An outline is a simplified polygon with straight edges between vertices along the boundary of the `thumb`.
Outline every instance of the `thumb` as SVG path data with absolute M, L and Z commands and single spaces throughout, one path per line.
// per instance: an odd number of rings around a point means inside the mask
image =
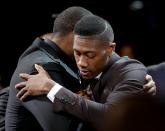
M 35 68 L 38 72 L 38 73 L 43 75 L 44 76 L 49 77 L 47 78 L 51 78 L 47 71 L 40 65 L 36 64 L 35 63 Z
M 35 69 L 39 72 L 37 73 L 45 72 L 44 68 L 41 66 L 37 64 L 33 65 L 35 66 Z

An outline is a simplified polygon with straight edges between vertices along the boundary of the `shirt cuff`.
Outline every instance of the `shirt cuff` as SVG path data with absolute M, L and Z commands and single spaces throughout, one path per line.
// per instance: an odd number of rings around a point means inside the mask
M 64 87 L 59 84 L 57 82 L 49 92 L 47 95 L 47 96 L 50 100 L 50 101 L 54 102 L 54 99 L 57 92 L 62 88 Z

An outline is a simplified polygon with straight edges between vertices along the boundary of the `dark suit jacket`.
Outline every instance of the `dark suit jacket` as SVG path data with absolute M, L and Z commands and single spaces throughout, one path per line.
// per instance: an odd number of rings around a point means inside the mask
M 163 62 L 161 63 L 156 65 L 152 65 L 147 67 L 148 69 L 148 74 L 149 74 L 153 77 L 153 81 L 154 80 L 157 87 L 157 95 L 160 96 L 158 95 L 165 96 L 165 62 Z
M 111 126 L 110 123 L 112 114 L 110 113 L 113 111 L 120 112 L 121 109 L 116 108 L 116 105 L 127 96 L 135 94 L 142 92 L 143 88 L 143 84 L 145 83 L 146 68 L 139 62 L 138 61 L 127 58 L 128 57 L 121 58 L 116 54 L 114 53 L 108 65 L 106 70 L 103 73 L 100 79 L 97 83 L 93 90 L 94 97 L 96 102 L 85 99 L 72 92 L 65 88 L 60 89 L 55 96 L 54 103 L 54 110 L 58 112 L 59 111 L 63 111 L 67 112 L 88 122 L 91 124 L 94 129 L 92 130 L 103 131 L 109 131 Z
M 5 115 L 7 103 L 9 94 L 9 88 L 7 87 L 1 90 L 0 91 L 0 131 L 5 131 Z
M 52 104 L 49 99 L 45 96 L 41 96 L 33 98 L 33 97 L 29 99 L 29 100 L 25 102 L 21 102 L 17 97 L 16 99 L 16 95 L 18 91 L 19 90 L 15 89 L 15 84 L 20 83 L 18 82 L 24 81 L 20 78 L 19 77 L 19 73 L 25 72 L 31 74 L 36 72 L 34 69 L 34 64 L 37 63 L 43 66 L 49 73 L 54 80 L 66 87 L 74 92 L 78 91 L 79 85 L 79 81 L 75 78 L 70 75 L 59 63 L 55 63 L 42 49 L 46 50 L 50 54 L 55 58 L 61 59 L 67 66 L 71 69 L 75 71 L 76 69 L 75 62 L 73 61 L 64 54 L 55 44 L 48 40 L 43 40 L 39 38 L 37 38 L 29 48 L 20 56 L 17 67 L 11 79 L 10 88 L 9 100 L 8 102 L 6 116 L 6 130 L 9 131 L 37 131 L 41 130 L 48 131 L 67 131 L 71 130 L 72 131 L 76 128 L 77 124 L 77 120 L 70 116 L 63 113 L 57 113 L 53 112 L 53 109 Z M 73 88 L 68 88 L 71 87 Z

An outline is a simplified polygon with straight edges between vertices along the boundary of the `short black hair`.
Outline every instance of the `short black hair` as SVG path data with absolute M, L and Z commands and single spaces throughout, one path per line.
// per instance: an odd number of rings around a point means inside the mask
M 57 17 L 54 22 L 53 33 L 60 33 L 64 35 L 65 35 L 73 31 L 75 24 L 83 17 L 89 15 L 94 15 L 91 12 L 86 9 L 82 7 L 76 6 L 72 6 L 74 7 L 70 7 L 61 12 Z
M 108 22 L 109 21 L 107 21 L 100 17 L 95 15 L 91 15 L 93 16 L 86 16 L 81 19 L 75 26 L 74 30 L 74 34 L 82 36 L 89 36 L 95 39 L 101 40 L 107 42 L 113 42 L 114 40 L 114 35 L 113 30 L 111 26 Z

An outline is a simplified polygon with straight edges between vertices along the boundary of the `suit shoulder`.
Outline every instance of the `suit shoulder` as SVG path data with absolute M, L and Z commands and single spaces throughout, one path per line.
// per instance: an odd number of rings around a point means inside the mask
M 128 70 L 126 71 L 133 70 L 145 70 L 146 71 L 147 70 L 144 64 L 139 61 L 135 59 L 131 59 L 127 57 L 123 57 L 117 61 L 113 66 L 113 68 L 117 68 L 115 69 L 120 71 L 121 70 Z

